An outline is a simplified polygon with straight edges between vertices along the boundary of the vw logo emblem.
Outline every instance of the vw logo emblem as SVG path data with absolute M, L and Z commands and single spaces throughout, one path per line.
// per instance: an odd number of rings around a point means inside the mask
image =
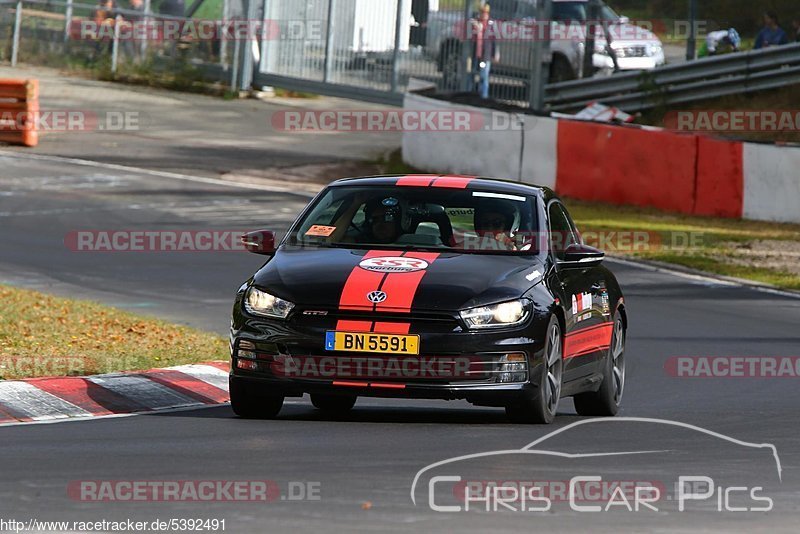
M 376 304 L 384 302 L 387 298 L 387 294 L 382 291 L 373 291 L 367 294 L 367 299 L 372 303 Z

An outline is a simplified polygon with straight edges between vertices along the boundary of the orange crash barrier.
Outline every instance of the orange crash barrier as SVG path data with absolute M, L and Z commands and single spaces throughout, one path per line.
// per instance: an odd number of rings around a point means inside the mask
M 39 113 L 38 92 L 38 80 L 22 80 L 0 79 L 0 142 L 22 145 L 32 147 L 38 145 L 37 118 Z

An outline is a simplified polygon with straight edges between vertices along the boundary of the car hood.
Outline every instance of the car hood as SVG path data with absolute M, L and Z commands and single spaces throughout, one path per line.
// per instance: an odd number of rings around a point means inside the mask
M 260 288 L 303 307 L 359 309 L 372 309 L 373 304 L 367 298 L 368 293 L 380 289 L 387 294 L 386 301 L 377 307 L 382 311 L 451 311 L 518 298 L 542 279 L 544 268 L 537 256 L 523 256 L 447 253 L 410 252 L 335 248 L 281 247 L 272 259 L 256 273 L 252 282 Z M 423 259 L 411 265 L 414 269 L 424 267 L 410 272 L 381 272 L 388 268 L 380 264 L 402 254 L 405 259 Z

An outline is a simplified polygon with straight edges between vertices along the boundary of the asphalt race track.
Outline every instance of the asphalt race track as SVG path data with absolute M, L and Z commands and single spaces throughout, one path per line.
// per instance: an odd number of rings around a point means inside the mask
M 669 358 L 680 356 L 797 356 L 800 339 L 800 298 L 609 261 L 625 292 L 630 321 L 627 350 L 628 379 L 621 417 L 673 420 L 729 437 L 736 442 L 693 429 L 645 421 L 598 422 L 571 428 L 540 445 L 571 454 L 634 452 L 638 454 L 576 457 L 524 455 L 486 456 L 471 465 L 450 464 L 442 474 L 476 477 L 469 480 L 566 480 L 577 475 L 601 475 L 605 481 L 656 480 L 673 499 L 662 499 L 655 510 L 618 507 L 608 512 L 581 512 L 556 499 L 549 511 L 483 510 L 435 513 L 429 505 L 431 471 L 423 473 L 411 499 L 416 473 L 432 463 L 474 453 L 517 450 L 554 431 L 580 421 L 567 399 L 555 424 L 548 427 L 509 425 L 502 410 L 472 407 L 464 403 L 361 399 L 346 420 L 326 420 L 306 400 L 289 400 L 277 421 L 249 421 L 235 418 L 228 406 L 86 421 L 0 427 L 0 518 L 73 521 L 225 518 L 227 532 L 363 530 L 377 531 L 602 530 L 762 530 L 796 532 L 800 509 L 800 391 L 797 378 L 683 378 L 669 375 Z M 64 237 L 73 230 L 205 230 L 284 229 L 307 200 L 295 195 L 159 176 L 151 173 L 0 155 L 0 281 L 60 294 L 84 297 L 225 334 L 233 292 L 263 260 L 242 252 L 73 252 L 65 247 Z M 269 480 L 281 493 L 271 502 L 91 502 L 78 500 L 67 488 L 82 480 Z M 689 502 L 680 512 L 672 491 L 679 476 L 710 476 L 716 485 L 711 498 Z M 728 511 L 739 506 L 750 510 L 764 504 L 724 489 L 743 487 L 772 499 L 771 511 Z M 447 486 L 438 486 L 435 502 L 447 502 Z M 774 444 L 777 456 L 768 448 L 748 445 Z

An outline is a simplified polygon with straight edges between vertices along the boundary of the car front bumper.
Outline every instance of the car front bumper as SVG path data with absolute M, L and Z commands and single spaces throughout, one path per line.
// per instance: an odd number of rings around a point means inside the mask
M 455 320 L 409 317 L 411 334 L 420 335 L 420 353 L 417 357 L 366 353 L 350 353 L 325 350 L 325 333 L 336 329 L 338 317 L 308 317 L 286 321 L 256 318 L 235 312 L 231 332 L 231 386 L 246 390 L 248 396 L 275 396 L 294 397 L 317 393 L 378 397 L 455 400 L 464 399 L 475 404 L 491 406 L 503 406 L 535 390 L 542 368 L 546 322 L 535 315 L 520 327 L 493 331 L 463 331 Z

